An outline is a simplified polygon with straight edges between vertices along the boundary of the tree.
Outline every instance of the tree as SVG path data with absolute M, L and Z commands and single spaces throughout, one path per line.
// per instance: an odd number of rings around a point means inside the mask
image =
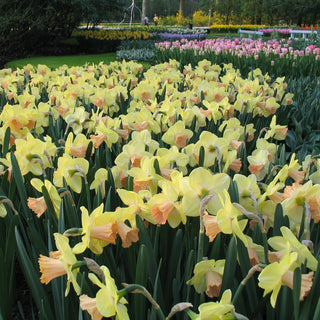
M 148 14 L 147 15 L 148 4 L 148 0 L 143 0 L 142 3 L 142 13 L 141 22 L 143 25 L 144 19 Z
M 187 0 L 180 0 L 179 9 L 180 12 L 183 17 L 186 17 L 187 15 L 187 7 L 186 9 Z
M 0 3 L 0 21 L 1 25 L 0 34 L 0 42 L 2 45 L 0 62 L 2 65 L 5 61 L 31 54 L 40 53 L 44 51 L 49 46 L 54 47 L 55 40 L 64 37 L 69 37 L 74 29 L 80 22 L 82 18 L 82 2 L 79 0 L 32 0 L 28 1 L 10 0 L 2 0 Z

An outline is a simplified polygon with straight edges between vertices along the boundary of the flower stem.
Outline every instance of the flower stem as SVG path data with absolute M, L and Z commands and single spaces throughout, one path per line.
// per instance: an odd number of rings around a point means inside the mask
M 249 270 L 246 276 L 241 282 L 238 287 L 236 292 L 233 298 L 232 303 L 235 304 L 243 288 L 246 284 L 247 282 L 253 275 L 256 271 L 261 272 L 262 270 L 262 266 L 264 265 L 255 265 Z
M 197 262 L 198 262 L 202 261 L 203 255 L 204 238 L 204 234 L 205 230 L 203 218 L 205 210 L 207 204 L 214 195 L 215 194 L 209 194 L 202 199 L 200 205 L 200 227 L 199 232 L 198 247 Z
M 122 284 L 126 287 L 123 289 L 118 291 L 118 299 L 121 299 L 125 294 L 130 293 L 139 293 L 146 297 L 155 309 L 157 313 L 158 319 L 163 320 L 165 320 L 166 319 L 164 315 L 162 310 L 157 302 L 153 299 L 151 295 L 147 290 L 146 288 L 140 285 L 136 284 Z

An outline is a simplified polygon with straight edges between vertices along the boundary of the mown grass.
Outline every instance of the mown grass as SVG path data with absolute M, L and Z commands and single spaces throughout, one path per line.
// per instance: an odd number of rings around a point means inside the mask
M 25 65 L 30 64 L 34 66 L 41 64 L 45 65 L 52 69 L 57 68 L 65 64 L 69 67 L 76 66 L 81 66 L 87 64 L 99 64 L 100 62 L 109 63 L 116 60 L 116 53 L 105 53 L 103 54 L 77 55 L 63 56 L 43 56 L 26 58 L 12 61 L 8 62 L 7 65 L 10 68 L 23 68 Z M 145 70 L 146 69 L 150 68 L 150 64 L 145 62 L 141 62 Z
M 87 63 L 92 64 L 97 64 L 102 61 L 107 63 L 116 60 L 116 53 L 106 53 L 104 54 L 78 55 L 62 56 L 43 56 L 26 58 L 12 61 L 7 63 L 7 66 L 11 68 L 21 68 L 26 65 L 29 64 L 36 66 L 39 64 L 47 65 L 48 67 L 53 69 L 61 66 L 65 64 L 69 67 L 76 66 L 81 66 Z

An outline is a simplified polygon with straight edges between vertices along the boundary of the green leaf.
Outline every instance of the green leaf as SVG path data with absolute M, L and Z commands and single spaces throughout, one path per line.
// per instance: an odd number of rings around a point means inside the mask
M 53 204 L 48 191 L 46 187 L 43 184 L 42 189 L 42 193 L 47 206 L 47 209 L 55 225 L 57 225 L 57 221 L 58 221 Z
M 236 241 L 234 237 L 232 237 L 230 241 L 227 249 L 225 266 L 224 271 L 222 285 L 221 289 L 221 293 L 225 291 L 227 289 L 232 289 L 235 277 L 235 272 L 237 264 L 237 248 Z
M 139 249 L 138 258 L 136 266 L 136 272 L 135 283 L 143 286 L 146 287 L 148 279 L 149 263 L 149 258 L 146 246 L 142 244 Z M 133 299 L 135 319 L 144 319 L 145 317 L 146 303 L 146 298 L 143 296 L 139 295 L 135 295 Z
M 9 149 L 10 136 L 11 132 L 10 131 L 10 127 L 6 127 L 8 128 L 6 129 L 3 141 L 2 148 L 2 157 L 5 158 L 7 153 Z
M 299 314 L 300 300 L 301 282 L 301 270 L 300 268 L 296 268 L 294 272 L 293 287 L 293 299 L 294 315 L 294 319 L 297 320 L 299 319 Z
M 39 272 L 35 268 L 28 255 L 25 247 L 17 227 L 16 226 L 15 232 L 19 261 L 23 272 L 32 294 L 35 303 L 40 313 L 46 314 L 49 320 L 55 320 L 54 314 L 49 303 L 50 300 L 43 288 L 40 282 L 39 278 Z
M 247 275 L 252 266 L 251 265 L 249 257 L 247 248 L 244 245 L 242 241 L 237 241 L 237 248 L 239 260 L 239 265 L 242 273 L 242 277 L 245 278 Z M 245 286 L 245 290 L 247 295 L 247 299 L 243 299 L 248 301 L 249 309 L 252 315 L 253 311 L 254 313 L 255 308 L 258 303 L 256 288 L 257 287 L 253 277 L 251 277 L 247 282 Z
M 16 183 L 16 184 L 20 198 L 20 202 L 22 206 L 25 219 L 30 218 L 34 218 L 33 217 L 27 205 L 27 194 L 24 183 L 19 166 L 15 156 L 13 152 L 10 153 L 11 158 L 12 170 L 12 176 Z
M 278 204 L 276 208 L 274 220 L 273 235 L 274 236 L 282 236 L 282 234 L 280 230 L 281 227 L 284 226 L 283 211 L 282 205 L 280 204 Z

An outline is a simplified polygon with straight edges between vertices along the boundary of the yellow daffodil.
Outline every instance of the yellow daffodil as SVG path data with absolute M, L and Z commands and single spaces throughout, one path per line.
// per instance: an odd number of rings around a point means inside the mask
M 294 184 L 291 186 L 287 186 L 284 191 L 285 198 L 280 205 L 282 205 L 284 214 L 289 217 L 290 225 L 291 230 L 299 231 L 301 220 L 307 203 L 310 207 L 311 216 L 316 222 L 320 221 L 320 211 L 319 207 L 320 199 L 319 197 L 320 185 L 312 185 L 312 181 L 309 181 L 302 185 L 298 184 Z
M 85 135 L 81 133 L 77 135 L 74 138 L 74 133 L 70 132 L 67 137 L 67 139 L 65 143 L 65 153 L 70 155 L 74 157 L 85 158 L 86 153 L 88 145 L 90 141 L 90 140 L 87 139 Z
M 260 274 L 258 278 L 259 282 L 258 284 L 264 291 L 264 297 L 271 292 L 270 302 L 273 308 L 276 306 L 277 297 L 282 285 L 285 285 L 293 289 L 293 273 L 295 273 L 291 269 L 295 264 L 299 255 L 295 252 L 290 253 L 287 248 L 286 251 L 279 262 L 274 262 L 265 267 Z M 312 282 L 313 272 L 306 275 L 302 275 L 301 291 L 300 296 L 301 301 L 309 292 L 312 286 Z
M 205 154 L 204 155 L 204 159 L 203 166 L 208 169 L 210 166 L 214 165 L 216 160 L 221 164 L 228 151 L 228 144 L 229 144 L 227 140 L 219 137 L 212 133 L 207 131 L 203 131 L 195 145 L 194 152 L 197 157 L 199 157 L 200 149 L 202 147 L 204 147 Z
M 278 236 L 269 238 L 268 242 L 271 247 L 276 250 L 282 254 L 287 247 L 288 243 L 290 244 L 290 251 L 297 252 L 298 256 L 297 259 L 297 263 L 300 265 L 306 263 L 307 268 L 311 270 L 316 271 L 317 270 L 318 262 L 316 258 L 312 254 L 305 245 L 300 242 L 292 232 L 291 230 L 284 226 L 280 228 L 282 236 Z
M 209 302 L 201 304 L 198 309 L 199 310 L 199 314 L 195 317 L 195 320 L 204 320 L 208 319 L 213 320 L 220 320 L 232 318 L 233 316 L 234 307 L 231 300 L 232 296 L 231 290 L 229 289 L 228 289 L 223 292 L 220 301 L 214 302 Z
M 105 266 L 101 266 L 100 268 L 103 272 L 105 281 L 105 283 L 101 282 L 95 274 L 91 273 L 90 272 L 88 276 L 91 281 L 100 288 L 96 295 L 96 303 L 99 313 L 105 317 L 109 317 L 116 316 L 116 320 L 129 320 L 129 318 L 125 304 L 127 304 L 126 298 L 121 297 L 119 300 L 118 291 L 114 279 L 111 277 L 109 269 Z
M 235 174 L 234 178 L 232 179 L 236 182 L 237 186 L 239 195 L 239 203 L 245 208 L 249 211 L 254 212 L 256 212 L 257 207 L 257 199 L 259 198 L 260 194 L 260 189 L 257 183 L 257 179 L 255 175 L 252 174 L 248 176 L 245 176 L 241 174 Z
M 112 144 L 117 142 L 119 138 L 119 136 L 115 131 L 104 124 L 104 122 L 100 121 L 96 128 L 96 135 L 90 135 L 90 137 L 94 142 L 94 147 L 97 148 L 101 145 L 102 141 L 106 143 L 109 149 L 111 149 Z
M 179 149 L 175 146 L 173 146 L 169 149 L 165 148 L 159 148 L 156 153 L 157 159 L 158 160 L 161 173 L 162 176 L 168 179 L 170 179 L 170 173 L 177 167 L 182 174 L 187 174 L 187 167 L 186 167 L 189 161 L 189 159 L 188 155 L 181 151 L 180 153 Z
M 54 173 L 53 182 L 57 187 L 63 187 L 63 177 L 67 184 L 71 189 L 77 193 L 80 193 L 82 188 L 82 178 L 86 178 L 86 174 L 88 173 L 89 163 L 86 159 L 82 158 L 72 158 L 65 154 L 61 158 L 59 156 L 57 169 Z
M 168 224 L 173 228 L 175 228 L 182 222 L 184 225 L 186 222 L 186 217 L 182 209 L 181 200 L 180 202 L 181 193 L 180 184 L 182 177 L 181 173 L 175 171 L 171 173 L 171 177 L 172 181 L 164 180 L 159 181 L 158 184 L 162 191 L 161 193 L 156 194 L 148 201 L 148 205 L 151 207 L 151 211 L 153 218 L 156 222 L 160 224 L 165 224 L 168 220 Z
M 210 298 L 219 297 L 222 283 L 222 278 L 225 264 L 225 260 L 217 260 L 212 259 L 206 260 L 200 262 L 196 264 L 193 271 L 194 275 L 187 283 L 189 285 L 193 285 L 196 291 L 196 292 L 200 293 L 205 292 Z
M 124 145 L 123 148 L 122 152 L 116 157 L 115 162 L 116 165 L 125 171 L 126 171 L 131 167 L 140 167 L 140 163 L 142 158 L 145 157 L 152 157 L 151 153 L 147 151 L 145 151 L 145 145 L 143 141 L 137 140 L 131 140 L 128 144 Z
M 230 179 L 228 175 L 224 173 L 218 174 L 213 174 L 208 170 L 204 168 L 200 167 L 193 170 L 188 177 L 184 177 L 181 182 L 181 188 L 183 196 L 182 201 L 182 205 L 184 214 L 188 216 L 199 216 L 200 210 L 200 204 L 203 199 L 208 195 L 213 194 L 214 196 L 207 204 L 207 208 L 208 212 L 212 213 L 216 213 L 219 207 L 221 209 L 221 203 L 219 199 L 218 194 L 222 192 L 229 187 Z
M 221 231 L 226 234 L 233 234 L 239 238 L 247 247 L 248 243 L 243 231 L 247 224 L 248 219 L 239 220 L 238 222 L 238 217 L 242 216 L 240 210 L 233 206 L 231 201 L 230 196 L 227 190 L 223 190 L 221 194 L 217 195 L 219 196 L 222 207 L 217 213 L 217 219 L 218 225 Z
M 259 181 L 263 180 L 267 173 L 269 168 L 270 161 L 268 157 L 268 152 L 265 150 L 261 149 L 261 150 L 257 149 L 251 154 L 253 155 L 248 156 L 247 159 L 250 164 L 249 166 L 249 170 L 251 173 L 256 175 L 258 181 Z
M 68 238 L 58 233 L 54 234 L 56 246 L 58 251 L 50 253 L 50 257 L 47 257 L 40 254 L 39 261 L 38 259 L 41 274 L 42 274 L 40 279 L 43 284 L 48 284 L 51 280 L 63 275 L 67 275 L 67 285 L 65 293 L 65 296 L 67 296 L 69 292 L 70 288 L 70 283 L 72 283 L 75 291 L 79 296 L 80 292 L 80 287 L 78 284 L 76 279 L 78 270 L 76 269 L 72 270 L 72 266 L 77 262 L 77 260 L 70 247 Z
M 129 170 L 127 171 L 128 175 L 132 176 L 133 178 L 133 184 L 134 190 L 135 192 L 139 192 L 141 190 L 149 189 L 154 195 L 156 192 L 157 186 L 157 182 L 160 180 L 164 179 L 161 175 L 157 174 L 154 166 L 154 162 L 155 158 L 143 157 L 140 163 L 140 167 L 133 167 Z
M 43 183 L 40 179 L 34 178 L 33 178 L 30 183 L 36 190 L 42 193 L 42 187 L 45 186 L 48 192 L 57 217 L 59 220 L 59 215 L 61 202 L 61 198 L 56 188 L 55 187 L 49 180 L 45 179 Z M 44 213 L 47 208 L 45 201 L 43 196 L 39 198 L 35 198 L 29 197 L 28 200 L 28 207 L 36 213 L 38 218 Z
M 128 206 L 128 207 L 133 206 L 136 208 L 136 214 L 140 214 L 138 215 L 141 216 L 143 220 L 146 220 L 154 224 L 156 223 L 151 214 L 149 206 L 147 202 L 152 196 L 151 192 L 148 190 L 142 190 L 137 193 L 133 191 L 129 191 L 124 189 L 117 189 L 117 192 L 120 198 L 124 204 Z
M 79 209 L 81 210 L 82 232 L 82 241 L 79 243 L 72 249 L 74 253 L 78 254 L 84 252 L 85 249 L 88 248 L 94 253 L 99 255 L 103 252 L 103 248 L 110 243 L 115 244 L 116 242 L 117 231 L 118 231 L 117 223 L 111 221 L 107 223 L 103 224 L 97 224 L 97 218 L 103 214 L 103 204 L 102 204 L 94 210 L 89 216 L 87 209 L 83 206 Z
M 35 175 L 43 175 L 46 168 L 51 166 L 48 157 L 52 151 L 50 151 L 51 148 L 56 149 L 55 145 L 49 141 L 45 142 L 38 139 L 34 138 L 32 134 L 28 132 L 26 139 L 16 139 L 16 148 L 15 155 L 17 159 L 22 175 L 26 175 L 29 171 Z
M 75 135 L 77 135 L 82 132 L 84 123 L 88 117 L 88 113 L 85 111 L 84 107 L 77 107 L 73 113 L 70 113 L 64 117 L 64 119 L 66 122 L 68 126 L 72 128 Z
M 287 126 L 283 125 L 284 126 L 278 125 L 276 123 L 276 116 L 275 114 L 272 118 L 270 125 L 270 129 L 269 129 L 264 137 L 266 139 L 273 138 L 277 140 L 285 140 L 285 137 L 286 139 L 288 129 Z
M 186 129 L 183 121 L 179 120 L 165 132 L 161 139 L 168 144 L 172 146 L 174 145 L 178 147 L 178 148 L 182 148 L 186 146 L 187 143 L 193 135 L 192 131 L 188 129 Z

